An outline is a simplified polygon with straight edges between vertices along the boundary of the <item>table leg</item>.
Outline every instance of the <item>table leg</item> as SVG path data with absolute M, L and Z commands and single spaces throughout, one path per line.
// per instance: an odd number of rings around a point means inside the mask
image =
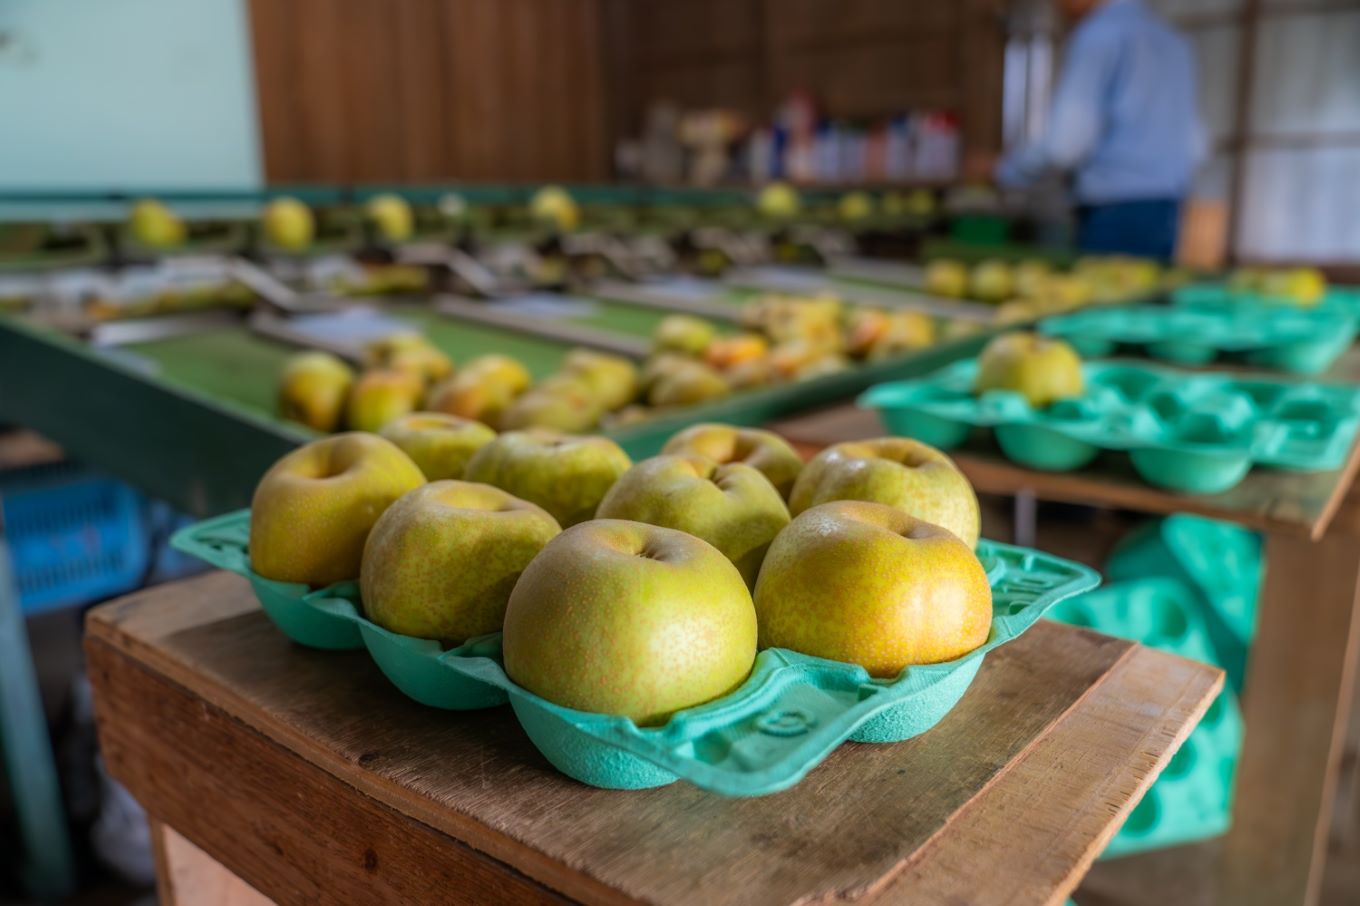
M 58 898 L 70 894 L 75 882 L 73 858 L 55 762 L 52 753 L 7 544 L 0 533 L 0 751 L 10 783 L 24 851 L 26 884 L 39 898 Z
M 157 874 L 157 897 L 159 906 L 258 906 L 272 906 L 273 901 L 261 894 L 203 851 L 160 821 L 150 819 L 150 827 Z
M 1287 906 L 1316 903 L 1328 841 L 1332 808 L 1353 683 L 1357 640 L 1356 602 L 1360 571 L 1360 540 L 1337 532 L 1318 542 L 1273 535 L 1266 542 L 1266 574 L 1244 692 L 1245 741 L 1237 774 L 1232 829 L 1224 840 L 1218 902 L 1238 906 Z

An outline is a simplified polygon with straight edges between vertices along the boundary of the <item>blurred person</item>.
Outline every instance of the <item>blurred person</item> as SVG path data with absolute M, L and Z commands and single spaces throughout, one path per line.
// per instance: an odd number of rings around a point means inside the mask
M 1197 81 L 1193 52 L 1187 40 L 1147 7 L 1143 0 L 1056 0 L 1062 14 L 1073 25 L 1042 138 L 1007 155 L 995 166 L 995 180 L 1004 187 L 1027 187 L 1056 171 L 1071 176 L 1077 207 L 1077 244 L 1082 251 L 1100 254 L 1125 254 L 1170 260 L 1175 252 L 1182 201 L 1207 148 L 1197 106 Z

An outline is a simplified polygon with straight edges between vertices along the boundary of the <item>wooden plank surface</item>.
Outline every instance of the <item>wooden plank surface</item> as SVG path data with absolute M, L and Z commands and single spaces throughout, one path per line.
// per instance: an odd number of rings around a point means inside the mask
M 1189 512 L 1234 522 L 1251 528 L 1317 539 L 1323 535 L 1346 497 L 1360 463 L 1360 445 L 1353 445 L 1344 468 L 1330 472 L 1301 473 L 1261 468 L 1253 469 L 1237 486 L 1223 493 L 1207 495 L 1180 494 L 1149 485 L 1134 472 L 1125 454 L 1104 452 L 1088 467 L 1069 473 L 1043 472 L 1019 466 L 1005 457 L 987 432 L 979 432 L 950 454 L 979 492 L 1010 495 L 1029 489 L 1041 499 L 1129 509 L 1147 513 L 1166 514 Z M 878 436 L 888 433 L 875 412 L 848 403 L 769 425 L 808 453 L 840 441 Z M 1360 525 L 1360 500 L 1353 509 Z
M 290 644 L 269 625 L 240 578 L 215 574 L 99 608 L 90 617 L 88 647 L 111 768 L 150 809 L 264 893 L 282 902 L 302 902 L 329 883 L 350 883 L 383 898 L 392 894 L 387 867 L 423 846 L 452 847 L 470 866 L 510 872 L 524 897 L 553 890 L 587 901 L 693 902 L 727 900 L 766 903 L 867 895 L 895 877 L 926 843 L 946 837 L 968 803 L 1006 778 L 1008 771 L 1128 657 L 1134 645 L 1047 623 L 989 657 L 968 696 L 935 730 L 916 740 L 889 746 L 845 745 L 797 788 L 752 801 L 722 799 L 685 785 L 628 793 L 595 790 L 564 779 L 532 749 L 507 708 L 459 714 L 422 709 L 391 688 L 363 653 L 315 653 Z M 237 833 L 264 812 L 279 834 L 303 820 L 309 830 L 268 859 L 288 867 L 259 868 L 261 835 Z M 1138 707 L 1147 729 L 1180 713 L 1178 692 L 1158 688 Z M 364 833 L 382 840 L 375 872 L 348 873 L 352 863 L 365 864 Z M 223 744 L 259 762 L 214 770 L 211 760 Z M 236 814 L 200 816 L 214 796 L 241 803 Z M 264 802 L 258 789 L 232 790 L 238 776 L 279 785 Z M 384 857 L 403 821 L 417 843 Z M 1094 758 L 1077 761 L 1105 778 L 1113 767 Z M 1198 667 L 1207 702 L 1216 672 Z M 294 790 L 292 776 L 305 766 L 307 788 Z M 1065 810 L 1056 822 L 1079 842 Z M 314 798 L 328 803 L 325 811 L 305 807 Z M 335 787 L 357 791 L 336 802 Z M 219 746 L 196 742 L 221 733 Z M 1072 853 L 1054 863 L 1077 865 Z M 251 744 L 227 745 L 234 734 Z
M 883 900 L 945 906 L 961 903 L 1061 903 L 1070 893 L 1207 709 L 1221 683 L 1206 675 L 1202 665 L 1139 647 L 1095 687 L 1079 709 L 1068 715 L 1008 772 L 1005 780 L 970 804 L 951 824 L 949 830 L 924 847 L 884 892 Z M 1152 701 L 1168 703 L 1158 719 L 1150 724 L 1145 706 Z M 989 853 L 985 871 L 977 868 L 977 852 Z M 1186 906 L 1183 900 L 1174 898 L 1160 902 Z
M 1265 551 L 1267 567 L 1242 706 L 1247 730 L 1235 781 L 1233 827 L 1225 839 L 1220 891 L 1222 902 L 1251 906 L 1315 902 L 1320 888 L 1341 752 L 1355 679 L 1358 632 L 1356 616 L 1357 585 L 1360 581 L 1360 547 L 1352 537 L 1332 533 L 1317 544 L 1282 536 L 1269 536 Z

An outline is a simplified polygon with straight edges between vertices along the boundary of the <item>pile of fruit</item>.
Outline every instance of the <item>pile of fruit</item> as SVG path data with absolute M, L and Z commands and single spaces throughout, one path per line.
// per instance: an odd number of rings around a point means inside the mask
M 862 666 L 873 676 L 892 678 L 911 665 L 952 661 L 987 641 L 993 614 L 988 575 L 973 551 L 979 532 L 979 507 L 971 485 L 944 454 L 912 440 L 889 438 L 837 444 L 805 464 L 787 442 L 769 431 L 700 424 L 672 437 L 660 455 L 634 464 L 613 441 L 539 429 L 498 434 L 474 421 L 423 412 L 397 420 L 380 434 L 349 433 L 315 441 L 285 456 L 263 476 L 253 499 L 249 543 L 250 567 L 263 578 L 318 587 L 358 578 L 364 616 L 390 632 L 451 646 L 501 630 L 506 673 L 514 682 L 551 702 L 582 711 L 626 716 L 642 726 L 664 723 L 671 714 L 730 693 L 747 679 L 759 648 L 777 647 Z
M 1327 295 L 1328 281 L 1319 269 L 1310 267 L 1291 268 L 1245 268 L 1234 271 L 1228 278 L 1227 285 L 1230 290 L 1261 297 L 1269 301 L 1282 301 L 1306 307 L 1317 305 Z
M 962 262 L 950 259 L 935 259 L 926 266 L 924 288 L 933 295 L 955 298 L 966 298 L 999 306 L 998 319 L 1003 322 L 1030 320 L 1040 316 L 1075 309 L 1091 303 L 1120 302 L 1147 296 L 1182 281 L 1184 276 L 1176 271 L 1165 271 L 1155 261 L 1121 256 L 1090 256 L 1079 259 L 1069 271 L 1057 271 L 1046 261 L 1030 259 L 1013 264 L 993 259 L 983 261 L 970 268 Z
M 873 362 L 933 345 L 939 333 L 934 319 L 922 313 L 846 306 L 837 298 L 766 295 L 747 304 L 742 315 L 745 332 L 723 336 L 715 325 L 698 317 L 677 314 L 664 318 L 654 331 L 652 352 L 640 368 L 628 358 L 586 349 L 571 350 L 559 371 L 535 383 L 522 363 L 502 354 L 478 356 L 455 371 L 454 363 L 418 333 L 393 334 L 367 347 L 365 372 L 357 380 L 352 369 L 335 356 L 318 352 L 300 354 L 285 367 L 279 389 L 280 414 L 322 432 L 349 429 L 375 431 L 401 415 L 423 409 L 476 420 L 499 430 L 543 427 L 578 433 L 640 421 L 660 411 L 724 398 L 734 391 L 814 377 L 843 369 L 856 361 Z

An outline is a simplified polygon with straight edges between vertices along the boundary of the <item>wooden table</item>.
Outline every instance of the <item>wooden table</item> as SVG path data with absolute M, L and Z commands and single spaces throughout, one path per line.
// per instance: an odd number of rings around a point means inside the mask
M 1217 694 L 1223 675 L 1208 667 L 1090 632 L 1045 622 L 988 657 L 971 690 L 939 727 L 912 741 L 889 745 L 846 744 L 793 790 L 759 799 L 725 799 L 683 784 L 637 792 L 595 790 L 558 775 L 530 745 L 508 708 L 462 713 L 435 711 L 410 702 L 391 686 L 364 653 L 314 652 L 290 643 L 264 617 L 244 580 L 223 572 L 122 598 L 90 613 L 86 646 L 102 749 L 110 771 L 131 790 L 157 822 L 163 902 L 404 902 L 534 902 L 566 899 L 606 903 L 791 903 L 846 898 L 878 903 L 1061 903 Z
M 1182 495 L 1154 488 L 1137 477 L 1123 456 L 1104 454 L 1088 467 L 1073 473 L 1046 473 L 1020 467 L 1006 459 L 991 440 L 978 436 L 951 454 L 979 492 L 1003 495 L 1033 494 L 1042 499 L 1163 514 L 1193 512 L 1265 532 L 1266 570 L 1244 690 L 1243 710 L 1247 731 L 1237 773 L 1232 828 L 1222 845 L 1207 900 L 1237 906 L 1315 903 L 1321 884 L 1333 803 L 1352 696 L 1357 646 L 1356 600 L 1360 589 L 1360 491 L 1352 487 L 1360 460 L 1360 445 L 1354 446 L 1344 467 L 1336 472 L 1307 474 L 1255 469 L 1235 488 L 1218 495 Z M 887 433 L 875 413 L 844 405 L 771 425 L 808 453 L 835 442 Z M 1350 375 L 1360 362 L 1353 352 L 1338 367 Z M 1168 902 L 1149 886 L 1138 902 Z M 1185 903 L 1177 890 L 1171 902 Z

